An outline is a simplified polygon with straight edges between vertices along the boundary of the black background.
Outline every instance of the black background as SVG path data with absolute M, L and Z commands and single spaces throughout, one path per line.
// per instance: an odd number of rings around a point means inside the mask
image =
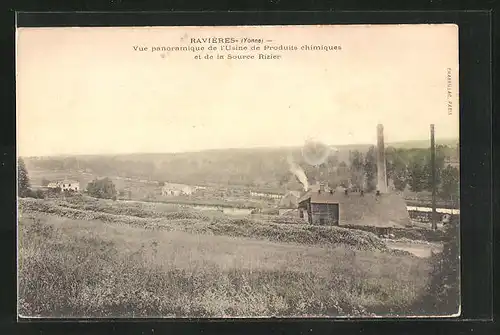
M 17 16 L 17 25 L 27 27 L 62 26 L 246 25 L 339 24 L 455 23 L 459 25 L 460 51 L 460 89 L 461 197 L 462 317 L 451 320 L 312 320 L 198 320 L 134 321 L 98 322 L 24 321 L 16 325 L 16 265 L 15 98 L 14 39 L 15 13 L 10 10 L 2 19 L 2 41 L 6 43 L 3 66 L 6 76 L 2 76 L 9 85 L 3 91 L 1 146 L 1 167 L 0 202 L 2 210 L 0 225 L 2 270 L 0 333 L 111 333 L 153 334 L 167 331 L 175 333 L 249 333 L 254 334 L 277 333 L 363 333 L 428 334 L 500 333 L 492 322 L 493 314 L 493 288 L 493 205 L 499 206 L 493 187 L 498 191 L 498 180 L 492 181 L 492 125 L 498 118 L 492 119 L 492 49 L 494 21 L 495 13 L 486 11 L 436 11 L 445 7 L 445 1 L 420 1 L 420 12 L 372 12 L 320 11 L 297 12 L 283 11 L 233 12 L 132 13 L 128 12 L 98 13 L 22 13 Z M 106 10 L 142 10 L 149 2 L 122 1 L 49 1 L 32 1 L 11 8 L 18 10 Z M 256 1 L 245 7 L 234 3 L 232 9 L 302 10 L 307 9 L 325 9 L 325 2 L 311 1 L 285 7 L 285 1 L 276 0 L 264 2 Z M 188 5 L 181 1 L 165 1 L 162 10 L 178 9 L 182 10 L 227 9 L 230 1 Z M 336 1 L 331 9 L 374 9 L 355 1 Z M 378 1 L 377 7 L 394 11 L 399 1 Z M 483 8 L 495 5 L 493 1 L 482 1 Z M 454 9 L 465 8 L 465 1 Z M 478 10 L 481 2 L 475 1 Z

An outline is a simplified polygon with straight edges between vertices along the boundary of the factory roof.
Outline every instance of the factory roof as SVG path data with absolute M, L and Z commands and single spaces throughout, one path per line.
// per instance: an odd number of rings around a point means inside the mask
M 313 203 L 322 204 L 339 203 L 339 197 L 344 196 L 345 198 L 345 194 L 341 193 L 338 191 L 309 191 L 300 198 L 299 202 L 307 201 L 306 200 L 310 199 L 312 204 Z

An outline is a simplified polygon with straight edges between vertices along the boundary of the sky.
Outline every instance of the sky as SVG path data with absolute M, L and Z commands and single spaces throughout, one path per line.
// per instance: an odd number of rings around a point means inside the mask
M 347 26 L 232 27 L 90 28 L 19 28 L 17 32 L 16 61 L 18 155 L 24 156 L 45 156 L 63 154 L 111 154 L 149 152 L 178 152 L 211 149 L 288 146 L 300 145 L 311 138 L 333 145 L 376 143 L 376 125 L 383 122 L 386 142 L 429 139 L 429 124 L 435 124 L 436 138 L 459 138 L 458 102 L 458 28 L 454 25 L 353 25 Z M 206 37 L 261 38 L 270 46 L 332 45 L 342 47 L 336 51 L 209 51 L 216 59 L 216 54 L 248 55 L 261 53 L 281 55 L 281 59 L 260 60 L 194 59 L 196 55 L 208 52 L 167 52 L 135 51 L 133 46 L 204 46 L 205 50 L 210 44 L 190 44 L 191 39 Z M 452 106 L 450 116 L 447 109 L 450 101 Z

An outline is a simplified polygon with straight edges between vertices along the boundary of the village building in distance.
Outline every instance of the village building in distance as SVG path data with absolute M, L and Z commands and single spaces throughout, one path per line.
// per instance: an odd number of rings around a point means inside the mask
M 80 190 L 80 184 L 78 181 L 70 180 L 64 180 L 62 181 L 50 182 L 47 186 L 48 189 L 55 189 L 59 188 L 62 191 L 70 191 L 79 192 Z
M 257 192 L 251 191 L 250 194 L 251 197 L 255 197 L 273 199 L 280 199 L 284 196 L 281 194 L 270 193 L 264 192 Z
M 181 196 L 192 195 L 195 191 L 199 189 L 198 187 L 195 187 L 183 184 L 168 183 L 164 183 L 166 184 L 162 187 L 161 192 L 162 196 Z

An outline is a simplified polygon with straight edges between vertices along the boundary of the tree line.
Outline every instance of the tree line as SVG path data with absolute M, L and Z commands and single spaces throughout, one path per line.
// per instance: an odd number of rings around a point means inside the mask
M 371 146 L 365 153 L 355 149 L 349 153 L 348 162 L 340 161 L 334 156 L 330 157 L 327 161 L 317 166 L 303 165 L 304 171 L 312 183 L 319 181 L 327 181 L 330 187 L 340 186 L 358 188 L 370 193 L 377 189 L 377 154 L 375 146 Z M 388 147 L 385 152 L 387 181 L 396 191 L 403 191 L 407 189 L 414 192 L 432 191 L 431 149 L 408 149 Z M 436 184 L 438 196 L 444 200 L 459 200 L 459 169 L 445 162 L 450 148 L 445 146 L 437 146 L 435 154 Z M 284 176 L 280 184 L 288 183 L 288 179 Z
M 302 186 L 289 171 L 287 156 L 290 152 L 283 149 L 265 151 L 231 151 L 199 153 L 142 155 L 75 157 L 29 159 L 30 166 L 45 170 L 86 171 L 93 174 L 108 176 L 119 176 L 160 181 L 165 180 L 181 183 L 202 185 L 208 183 L 222 185 L 274 190 L 301 190 Z M 342 150 L 335 155 L 330 156 L 324 163 L 318 166 L 312 166 L 301 161 L 301 153 L 299 149 L 291 153 L 304 170 L 311 183 L 315 181 L 326 181 L 332 186 L 345 186 L 352 185 L 372 192 L 376 187 L 377 166 L 375 145 L 364 149 Z M 426 148 L 400 148 L 388 147 L 386 150 L 387 176 L 389 183 L 397 190 L 401 191 L 407 188 L 414 192 L 431 191 L 430 149 Z M 447 200 L 458 199 L 459 169 L 445 164 L 445 158 L 457 159 L 458 149 L 453 146 L 438 145 L 436 149 L 436 176 L 440 197 Z

